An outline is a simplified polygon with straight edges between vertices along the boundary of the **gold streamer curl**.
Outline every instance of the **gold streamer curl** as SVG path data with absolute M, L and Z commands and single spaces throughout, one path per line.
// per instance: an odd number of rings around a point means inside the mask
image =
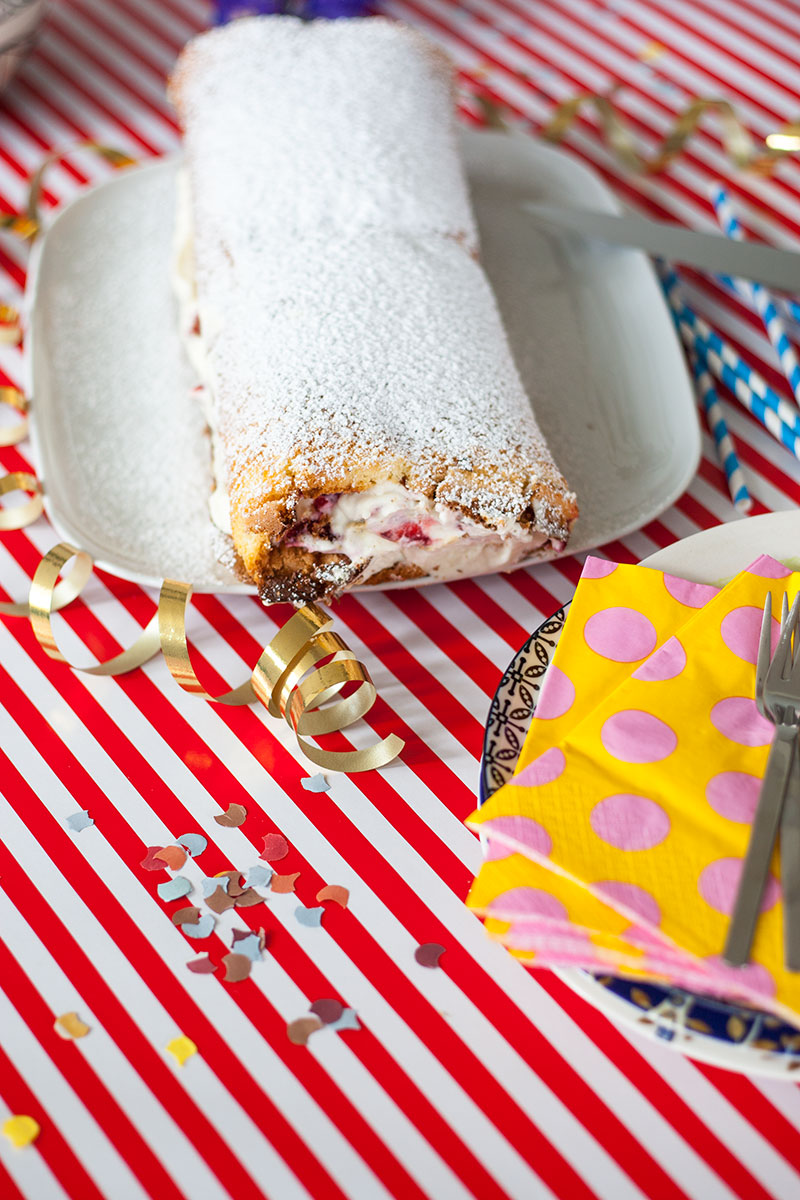
M 53 612 L 77 597 L 90 577 L 94 563 L 90 555 L 67 543 L 59 543 L 44 556 L 34 572 L 27 606 L 0 606 L 0 613 L 29 616 L 34 635 L 47 656 L 92 675 L 115 676 L 140 666 L 161 650 L 170 673 L 182 689 L 209 702 L 238 706 L 259 699 L 273 716 L 283 717 L 292 729 L 304 754 L 320 768 L 356 773 L 384 766 L 398 756 L 405 743 L 393 734 L 367 749 L 341 752 L 322 750 L 307 737 L 342 731 L 364 716 L 376 700 L 376 690 L 367 670 L 339 636 L 331 631 L 332 618 L 313 603 L 296 612 L 263 650 L 249 679 L 219 696 L 206 691 L 192 667 L 186 635 L 186 614 L 193 587 L 188 583 L 166 579 L 161 586 L 157 612 L 131 647 L 105 661 L 89 667 L 70 662 L 58 647 L 50 619 Z M 347 683 L 357 683 L 357 689 L 345 698 L 335 699 Z M 60 572 L 74 557 L 75 563 L 68 576 L 58 583 Z
M 21 420 L 10 426 L 0 426 L 0 446 L 9 446 L 17 444 L 27 436 L 28 430 L 28 401 L 20 390 L 12 386 L 0 386 L 0 404 L 4 404 L 16 410 L 21 416 Z
M 678 116 L 674 125 L 651 156 L 647 157 L 638 148 L 630 127 L 614 103 L 613 97 L 621 89 L 618 85 L 604 94 L 585 92 L 560 102 L 539 133 L 543 139 L 556 143 L 561 141 L 584 108 L 591 107 L 596 111 L 604 138 L 617 159 L 632 171 L 653 174 L 663 170 L 684 151 L 687 143 L 706 113 L 716 113 L 721 125 L 721 139 L 725 152 L 737 168 L 768 174 L 782 157 L 800 152 L 800 122 L 787 123 L 769 134 L 763 141 L 754 139 L 739 118 L 734 107 L 729 101 L 719 97 L 695 97 Z M 502 117 L 500 107 L 492 98 L 477 94 L 476 99 L 483 112 L 485 123 L 496 128 L 509 128 Z
M 31 498 L 26 504 L 0 509 L 0 531 L 18 530 L 30 524 L 40 516 L 43 510 L 43 495 L 41 485 L 34 475 L 27 472 L 11 472 L 0 478 L 0 496 L 16 491 L 23 491 L 29 493 Z

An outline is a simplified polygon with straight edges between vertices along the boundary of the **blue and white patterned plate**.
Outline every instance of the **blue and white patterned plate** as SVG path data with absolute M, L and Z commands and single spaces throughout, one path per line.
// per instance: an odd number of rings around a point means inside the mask
M 689 1056 L 748 1074 L 786 1077 L 800 1070 L 800 1030 L 768 1014 L 678 988 L 606 975 L 601 977 L 579 969 L 564 969 L 556 972 L 565 982 L 614 1021 L 633 1026 L 642 1033 L 678 1048 Z M 535 707 L 545 674 L 562 631 L 569 605 L 565 605 L 533 633 L 506 669 L 490 707 L 484 739 L 478 800 L 482 805 L 513 774 Z M 785 547 L 786 517 L 793 518 L 795 539 L 800 530 L 800 513 L 767 515 L 705 532 L 680 544 L 689 551 L 681 557 L 677 546 L 648 559 L 646 564 L 705 582 L 729 577 L 763 552 L 786 559 L 771 542 L 776 539 Z M 732 528 L 744 531 L 744 548 L 731 549 L 724 532 Z M 717 572 L 707 556 L 715 550 L 715 541 L 723 542 L 716 560 L 725 567 Z

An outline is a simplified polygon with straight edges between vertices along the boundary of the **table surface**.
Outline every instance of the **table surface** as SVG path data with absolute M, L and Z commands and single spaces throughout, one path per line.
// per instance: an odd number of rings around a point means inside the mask
M 488 939 L 462 902 L 479 861 L 478 843 L 461 822 L 474 806 L 484 719 L 504 666 L 532 629 L 571 595 L 582 564 L 571 558 L 509 575 L 409 591 L 347 597 L 336 608 L 338 629 L 371 668 L 380 696 L 369 723 L 407 738 L 403 762 L 379 773 L 330 777 L 330 791 L 314 795 L 300 784 L 310 772 L 286 728 L 260 708 L 219 708 L 180 692 L 161 660 L 117 679 L 92 678 L 46 659 L 23 619 L 2 621 L 0 665 L 0 1117 L 29 1113 L 42 1127 L 37 1141 L 22 1150 L 0 1136 L 0 1197 L 34 1200 L 275 1198 L 468 1198 L 796 1198 L 800 1193 L 800 1092 L 792 1082 L 754 1080 L 697 1063 L 612 1024 L 549 972 L 528 972 Z M 511 0 L 393 0 L 378 7 L 433 33 L 461 68 L 463 118 L 480 123 L 480 95 L 505 104 L 508 118 L 535 133 L 561 98 L 622 84 L 615 100 L 642 147 L 650 151 L 691 97 L 725 95 L 759 137 L 800 115 L 800 10 L 794 0 Z M 0 106 L 0 208 L 18 210 L 25 202 L 27 177 L 48 150 L 92 138 L 144 159 L 173 150 L 179 137 L 164 94 L 164 79 L 180 45 L 209 19 L 207 7 L 192 0 L 53 0 L 41 39 Z M 185 969 L 198 950 L 172 923 L 155 886 L 167 876 L 141 870 L 145 846 L 169 844 L 186 831 L 202 831 L 211 843 L 197 866 L 206 874 L 256 862 L 264 834 L 280 831 L 291 845 L 281 873 L 299 872 L 295 892 L 243 913 L 249 924 L 267 929 L 268 947 L 248 980 L 232 984 Z M 639 177 L 618 164 L 587 110 L 564 143 L 640 211 L 699 227 L 711 225 L 708 183 L 725 177 L 751 232 L 778 243 L 800 233 L 800 163 L 788 159 L 772 178 L 736 170 L 722 151 L 716 118 L 708 118 L 667 172 Z M 245 678 L 275 625 L 253 598 L 197 597 L 189 626 L 199 668 L 233 683 Z M 63 645 L 106 655 L 130 641 L 154 610 L 154 594 L 103 575 L 67 610 Z M 694 532 L 736 518 L 705 427 L 702 464 L 687 494 L 658 519 L 602 552 L 631 562 Z M 743 411 L 726 409 L 758 512 L 792 508 L 800 495 L 800 464 Z M 757 319 L 711 282 L 691 276 L 691 300 L 779 386 L 784 385 Z M 37 561 L 57 539 L 44 519 L 0 538 L 1 599 L 21 600 Z M 97 155 L 77 149 L 46 175 L 45 208 L 56 206 L 112 171 Z M 361 1029 L 316 1033 L 305 1048 L 288 1041 L 287 1024 L 327 997 L 356 1010 Z M 0 246 L 0 301 L 19 302 L 28 258 L 23 244 L 4 234 Z M 318 929 L 297 921 L 297 905 L 312 907 L 323 883 L 350 888 L 348 909 L 328 903 Z M 74 1010 L 91 1028 L 81 1041 L 57 1037 L 53 1020 Z M 212 818 L 234 801 L 249 810 L 241 829 L 222 829 Z M 1 346 L 3 382 L 21 381 L 20 350 Z M 438 969 L 418 965 L 413 951 L 427 941 L 446 947 Z M 194 1041 L 198 1052 L 180 1067 L 165 1049 L 180 1034 Z M 27 443 L 0 452 L 8 472 L 29 466 Z M 65 818 L 87 809 L 95 825 L 75 833 Z M 212 939 L 216 959 L 230 947 L 230 921 Z

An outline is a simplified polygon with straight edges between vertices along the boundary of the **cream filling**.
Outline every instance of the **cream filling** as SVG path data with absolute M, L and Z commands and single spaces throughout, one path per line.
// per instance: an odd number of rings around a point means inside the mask
M 307 532 L 287 533 L 287 542 L 311 551 L 342 554 L 355 563 L 364 565 L 359 577 L 365 578 L 402 563 L 416 566 L 433 578 L 449 578 L 507 568 L 551 542 L 546 534 L 526 531 L 513 519 L 492 530 L 455 510 L 389 481 L 362 491 L 337 496 L 327 516 L 332 538 L 315 537 Z M 208 500 L 211 519 L 224 533 L 231 534 L 230 502 L 226 484 L 226 469 L 215 426 L 211 380 L 207 351 L 218 320 L 212 311 L 201 311 L 197 298 L 193 264 L 191 212 L 188 175 L 185 169 L 178 171 L 176 224 L 173 245 L 172 285 L 178 302 L 180 327 L 187 355 L 201 382 L 196 391 L 210 431 L 213 475 L 216 485 Z M 300 500 L 296 522 L 318 517 L 313 501 Z M 198 317 L 202 333 L 196 331 Z
M 367 577 L 401 563 L 413 565 L 435 578 L 451 578 L 464 574 L 505 568 L 548 543 L 547 535 L 536 532 L 526 535 L 517 522 L 510 520 L 494 530 L 473 521 L 458 511 L 408 490 L 397 483 L 385 482 L 360 492 L 341 494 L 327 516 L 332 539 L 317 537 L 303 531 L 291 543 L 311 551 L 345 554 L 353 563 L 364 563 L 363 575 Z M 304 515 L 301 507 L 297 516 L 301 521 Z

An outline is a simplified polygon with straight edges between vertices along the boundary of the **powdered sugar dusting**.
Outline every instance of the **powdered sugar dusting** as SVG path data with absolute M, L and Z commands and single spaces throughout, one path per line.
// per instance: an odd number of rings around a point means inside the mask
M 453 136 L 450 82 L 439 55 L 417 34 L 381 20 L 302 24 L 288 17 L 243 21 L 194 41 L 179 64 L 173 91 L 187 129 L 201 330 L 207 341 L 220 432 L 226 444 L 231 502 L 256 530 L 263 502 L 282 499 L 291 509 L 300 494 L 364 489 L 388 479 L 467 511 L 472 518 L 495 528 L 514 519 L 559 538 L 567 536 L 572 500 L 545 446 L 514 366 L 490 288 L 472 254 L 474 226 Z
M 380 229 L 417 235 L 437 233 L 460 237 L 473 249 L 478 241 L 461 165 L 456 152 L 451 76 L 444 55 L 417 32 L 380 18 L 304 23 L 293 17 L 245 18 L 197 37 L 181 54 L 170 91 L 182 118 L 188 155 L 193 164 L 194 216 L 199 229 L 219 235 L 233 254 L 261 241 L 267 229 L 282 238 L 309 233 L 351 233 Z M 235 226 L 226 216 L 235 213 Z

